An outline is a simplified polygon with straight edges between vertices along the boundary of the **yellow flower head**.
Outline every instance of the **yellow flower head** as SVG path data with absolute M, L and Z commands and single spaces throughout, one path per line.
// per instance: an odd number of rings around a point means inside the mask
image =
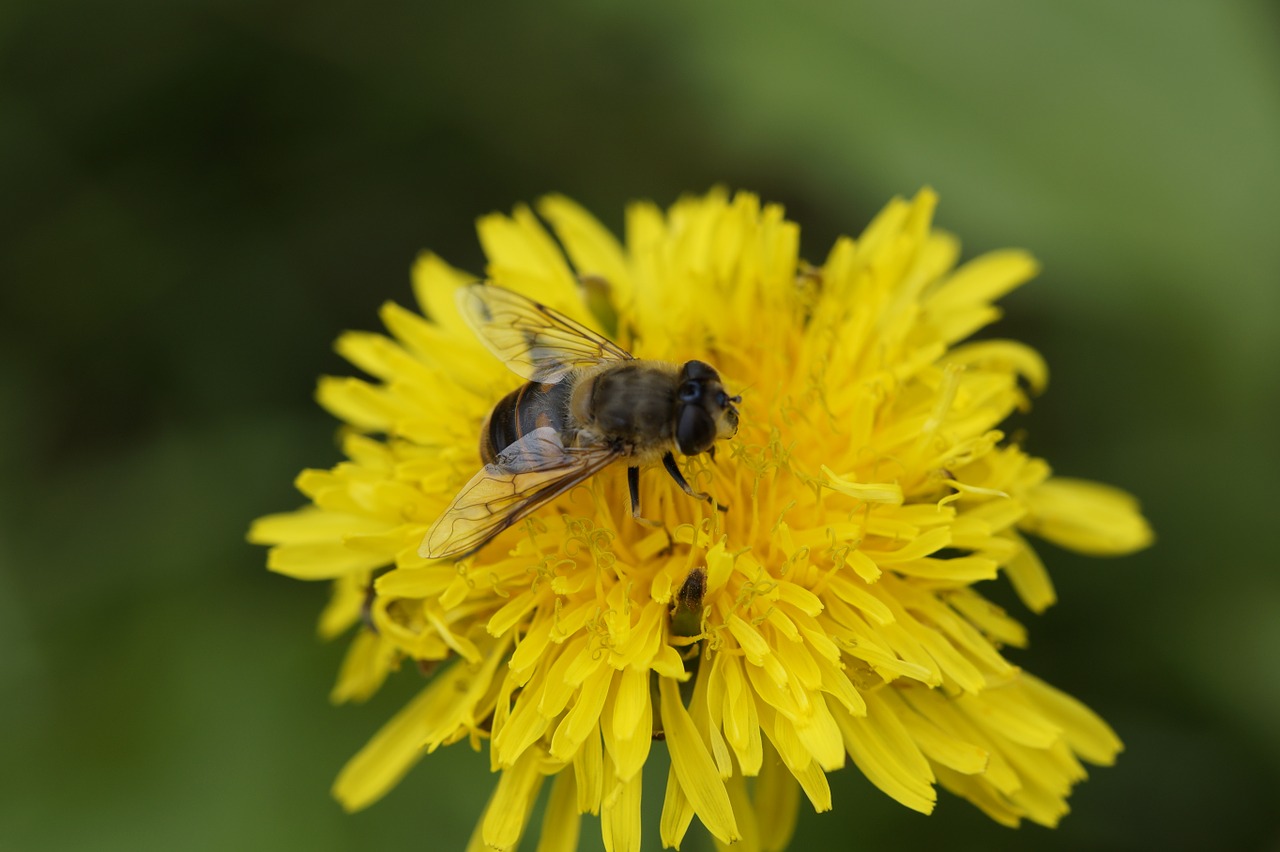
M 833 807 L 826 775 L 852 761 L 877 787 L 913 810 L 932 811 L 938 782 L 1004 824 L 1058 822 L 1084 762 L 1109 764 L 1122 746 L 1111 730 L 1085 706 L 1005 661 L 1000 648 L 1025 645 L 1025 629 L 973 588 L 1003 571 L 1025 604 L 1037 613 L 1055 601 L 1049 578 L 1023 532 L 1093 554 L 1122 554 L 1149 544 L 1151 532 L 1131 497 L 1103 485 L 1051 476 L 1048 465 L 1007 441 L 997 426 L 1046 383 L 1046 367 L 1034 350 L 1013 341 L 960 342 L 999 316 L 993 301 L 1036 274 L 1036 263 L 1023 251 L 997 251 L 957 267 L 958 241 L 930 227 L 935 195 L 892 201 L 857 240 L 840 238 L 820 266 L 799 259 L 799 226 L 745 192 L 683 199 L 665 212 L 647 203 L 628 209 L 625 246 L 571 201 L 550 196 L 537 207 L 552 233 L 526 207 L 479 221 L 488 281 L 534 299 L 611 339 L 640 359 L 711 363 L 740 402 L 741 425 L 717 455 L 679 459 L 685 478 L 728 509 L 690 498 L 658 467 L 639 476 L 643 524 L 632 518 L 625 463 L 611 464 L 461 559 L 419 556 L 425 533 L 482 465 L 478 435 L 493 405 L 524 382 L 491 354 L 459 312 L 455 291 L 477 280 L 428 254 L 414 268 L 415 292 L 424 316 L 387 303 L 381 315 L 392 336 L 351 332 L 339 339 L 340 352 L 376 380 L 323 379 L 320 402 L 349 425 L 343 464 L 304 472 L 296 483 L 313 505 L 255 522 L 250 540 L 271 545 L 269 568 L 302 579 L 334 580 L 334 595 L 320 622 L 326 637 L 359 625 L 333 694 L 336 701 L 365 699 L 406 660 L 432 674 L 425 687 L 342 771 L 333 791 L 347 809 L 363 808 L 387 792 L 421 756 L 460 739 L 487 746 L 498 782 L 471 843 L 473 849 L 516 847 L 544 780 L 553 778 L 538 849 L 575 849 L 581 813 L 599 813 L 607 849 L 641 848 L 640 781 L 652 749 L 667 748 L 670 765 L 658 834 L 664 845 L 678 846 L 695 815 L 720 842 L 781 850 L 792 833 L 801 791 L 819 812 Z

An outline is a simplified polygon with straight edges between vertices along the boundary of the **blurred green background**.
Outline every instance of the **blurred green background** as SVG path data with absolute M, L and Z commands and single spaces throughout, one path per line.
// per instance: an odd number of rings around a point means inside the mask
M 1060 829 L 1003 829 L 947 793 L 929 819 L 899 807 L 850 768 L 834 778 L 835 812 L 802 813 L 794 849 L 1257 849 L 1280 845 L 1280 573 L 1261 533 L 1274 530 L 1280 399 L 1280 11 L 1259 2 L 1016 4 L 675 3 L 385 4 L 351 9 L 292 1 L 9 0 L 0 13 L 0 850 L 461 849 L 490 790 L 486 759 L 458 746 L 433 756 L 372 810 L 347 817 L 327 795 L 335 772 L 421 683 L 406 672 L 366 706 L 332 708 L 325 699 L 343 649 L 313 636 L 326 589 L 273 576 L 243 536 L 252 517 L 300 505 L 290 481 L 301 468 L 335 463 L 334 422 L 311 401 L 317 374 L 349 372 L 330 346 L 343 328 L 374 328 L 381 301 L 410 302 L 409 264 L 427 246 L 467 269 L 482 268 L 472 220 L 552 190 L 572 195 L 617 230 L 628 199 L 671 200 L 717 183 L 756 190 L 802 223 L 804 254 L 819 261 L 837 233 L 856 233 L 888 198 L 930 184 L 942 194 L 938 223 L 965 239 L 966 257 L 1004 244 L 1031 248 L 1045 263 L 1042 277 L 1010 298 L 997 334 L 1028 340 L 1048 357 L 1054 381 L 1021 426 L 1059 472 L 1113 482 L 1139 495 L 1160 539 L 1152 550 L 1118 561 L 1089 560 L 1044 547 L 1061 599 L 1043 618 L 1029 615 L 999 582 L 989 592 L 1029 622 L 1033 646 L 1013 659 L 1092 704 L 1127 742 L 1117 767 L 1093 771 Z M 648 773 L 646 848 L 655 848 L 662 772 Z M 584 850 L 600 847 L 595 823 L 584 824 Z M 695 831 L 685 848 L 710 848 Z

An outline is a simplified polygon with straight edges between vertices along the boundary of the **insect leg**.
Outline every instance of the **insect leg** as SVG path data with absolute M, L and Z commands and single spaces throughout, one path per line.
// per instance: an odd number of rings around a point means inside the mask
M 663 465 L 669 474 L 685 493 L 692 497 L 712 504 L 720 511 L 727 511 L 728 507 L 713 500 L 709 494 L 694 491 L 684 477 L 674 459 L 672 453 L 668 452 L 663 457 Z
M 635 466 L 629 466 L 627 474 L 632 516 L 640 524 L 656 528 L 662 526 L 659 522 L 640 516 L 639 481 L 639 468 Z

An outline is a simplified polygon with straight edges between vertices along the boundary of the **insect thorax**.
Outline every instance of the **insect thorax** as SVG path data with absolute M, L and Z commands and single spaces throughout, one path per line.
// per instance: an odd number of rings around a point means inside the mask
M 630 448 L 633 454 L 646 455 L 661 448 L 665 450 L 671 443 L 675 402 L 675 369 L 661 362 L 635 361 L 610 367 L 582 381 L 574 394 L 572 404 L 573 418 L 605 441 L 618 442 Z

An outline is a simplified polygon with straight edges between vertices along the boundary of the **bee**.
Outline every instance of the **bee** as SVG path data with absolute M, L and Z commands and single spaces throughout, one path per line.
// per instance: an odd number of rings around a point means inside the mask
M 680 365 L 634 358 L 629 352 L 559 312 L 516 293 L 488 283 L 475 283 L 458 289 L 456 296 L 461 314 L 487 348 L 527 382 L 497 403 L 480 428 L 479 450 L 484 465 L 461 490 L 425 536 L 418 553 L 425 558 L 461 558 L 476 551 L 501 532 L 616 461 L 626 459 L 632 517 L 641 523 L 658 526 L 640 515 L 639 467 L 659 462 L 687 495 L 717 505 L 709 495 L 694 490 L 683 476 L 672 453 L 676 450 L 687 456 L 714 454 L 715 441 L 731 438 L 738 428 L 740 396 L 729 396 L 715 368 L 697 359 Z

